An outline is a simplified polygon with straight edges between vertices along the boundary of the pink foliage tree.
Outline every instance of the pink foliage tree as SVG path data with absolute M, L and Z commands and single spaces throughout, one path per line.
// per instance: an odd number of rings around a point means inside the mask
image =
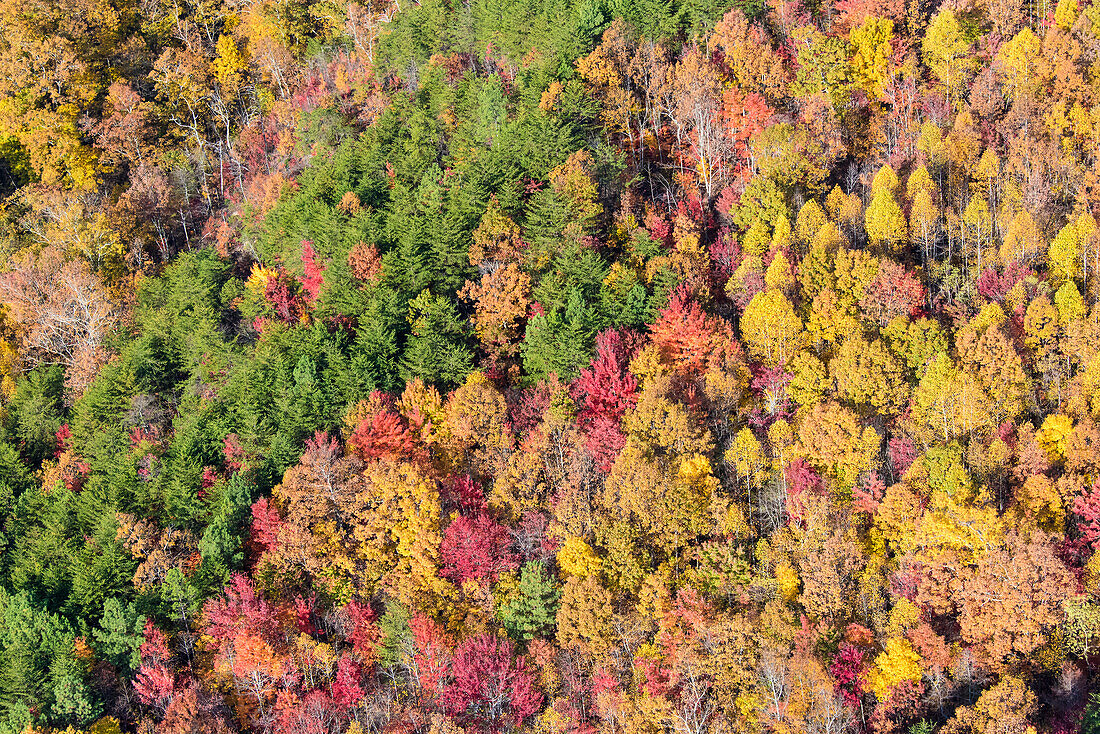
M 787 513 L 791 520 L 800 523 L 804 520 L 805 510 L 805 494 L 819 494 L 823 491 L 824 485 L 823 480 L 803 458 L 797 458 L 788 465 L 785 475 L 787 486 L 786 507 Z
M 467 512 L 482 512 L 487 509 L 483 486 L 469 474 L 462 474 L 448 484 L 446 496 L 448 500 Z
M 1034 273 L 1030 269 L 1026 268 L 1017 261 L 1012 261 L 1004 269 L 1004 273 L 998 273 L 994 268 L 988 268 L 979 275 L 977 282 L 977 288 L 980 294 L 988 299 L 999 303 L 1003 303 L 1009 291 L 1018 283 Z
M 518 565 L 517 559 L 508 549 L 511 539 L 508 529 L 497 523 L 483 513 L 473 518 L 460 514 L 444 531 L 440 551 L 443 564 L 440 574 L 456 583 L 460 584 L 468 580 L 495 580 L 501 572 L 515 569 Z
M 248 547 L 251 557 L 257 558 L 264 553 L 275 549 L 279 531 L 282 522 L 278 510 L 272 506 L 268 498 L 262 497 L 251 506 L 252 520 L 249 535 Z
M 780 367 L 768 367 L 761 365 L 753 367 L 753 375 L 750 386 L 759 399 L 758 404 L 749 418 L 751 424 L 758 428 L 766 427 L 780 418 L 789 418 L 793 412 L 787 389 L 793 375 Z
M 244 633 L 265 639 L 273 639 L 280 627 L 278 609 L 257 593 L 251 581 L 242 574 L 234 574 L 221 595 L 207 601 L 203 607 L 208 623 L 203 633 L 218 641 L 229 641 Z
M 596 355 L 589 368 L 583 370 L 571 386 L 571 395 L 580 408 L 577 421 L 582 428 L 588 427 L 596 417 L 603 416 L 618 419 L 635 404 L 638 385 L 636 378 L 628 370 L 629 361 L 637 350 L 639 339 L 635 333 L 610 330 L 598 334 L 596 341 Z
M 889 439 L 887 453 L 896 478 L 900 478 L 915 460 L 919 453 L 917 447 L 912 438 L 903 434 L 896 434 Z
M 885 493 L 885 485 L 876 472 L 872 472 L 853 489 L 853 507 L 856 511 L 873 515 L 877 509 L 880 502 Z
M 528 669 L 525 659 L 515 657 L 511 642 L 489 634 L 484 634 L 464 640 L 455 649 L 451 666 L 452 678 L 444 690 L 442 699 L 446 710 L 462 726 L 471 731 L 494 733 L 514 729 L 539 710 L 543 698 L 536 685 L 535 674 Z
M 268 279 L 266 283 L 264 292 L 265 298 L 274 310 L 279 319 L 288 324 L 297 324 L 305 313 L 298 290 L 298 283 L 285 273 L 280 271 L 277 275 Z
M 172 668 L 172 657 L 167 645 L 167 639 L 164 633 L 153 625 L 152 621 L 147 621 L 144 630 L 144 640 L 139 649 L 141 663 L 134 680 L 133 686 L 141 702 L 158 710 L 162 716 L 169 706 L 176 691 L 176 678 Z
M 228 433 L 223 441 L 223 455 L 226 471 L 231 474 L 236 473 L 245 468 L 248 457 L 246 450 L 241 446 L 239 438 L 236 433 Z
M 1083 539 L 1096 548 L 1100 539 L 1100 480 L 1096 480 L 1090 489 L 1077 496 L 1074 500 L 1073 511 L 1076 516 L 1077 526 Z
M 615 459 L 626 443 L 626 438 L 621 430 L 619 421 L 609 416 L 600 415 L 596 417 L 590 424 L 586 433 L 586 448 L 600 470 L 604 472 L 610 471 Z
M 276 707 L 277 717 L 275 721 L 274 734 L 327 734 L 331 732 L 344 730 L 348 720 L 349 707 L 324 691 L 316 689 L 299 696 L 289 691 L 283 692 Z
M 353 599 L 344 606 L 342 611 L 345 616 L 349 628 L 346 633 L 346 639 L 352 643 L 352 648 L 363 663 L 373 663 L 376 657 L 377 647 L 382 635 L 377 622 L 377 615 L 370 606 Z
M 626 441 L 619 427 L 623 414 L 636 404 L 638 382 L 627 366 L 640 345 L 641 338 L 632 331 L 607 330 L 599 334 L 596 341 L 596 355 L 587 369 L 583 369 L 570 388 L 571 394 L 580 409 L 577 419 L 580 427 L 586 434 L 586 446 L 601 471 L 608 471 Z
M 340 658 L 337 664 L 337 670 L 332 685 L 332 698 L 338 704 L 345 707 L 351 707 L 357 705 L 363 698 L 365 694 L 361 684 L 363 677 L 363 673 L 359 663 L 346 656 Z
M 863 688 L 862 679 L 866 663 L 864 654 L 862 650 L 849 642 L 842 642 L 830 666 L 830 671 L 835 681 L 836 690 L 848 705 L 858 707 L 863 695 Z

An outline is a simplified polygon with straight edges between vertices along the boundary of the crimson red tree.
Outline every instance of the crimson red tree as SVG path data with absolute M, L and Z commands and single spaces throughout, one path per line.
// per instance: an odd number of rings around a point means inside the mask
M 323 284 L 324 266 L 318 262 L 311 241 L 301 241 L 301 260 L 304 271 L 304 276 L 302 280 L 302 287 L 310 304 L 315 304 Z
M 517 568 L 518 564 L 516 557 L 507 549 L 511 541 L 510 531 L 484 514 L 479 514 L 475 519 L 460 514 L 444 531 L 440 551 L 443 562 L 442 575 L 454 582 L 460 584 L 470 579 L 495 581 L 500 573 Z
M 451 666 L 452 678 L 442 694 L 446 711 L 455 718 L 459 724 L 475 731 L 494 733 L 514 729 L 539 710 L 543 698 L 536 686 L 534 673 L 528 669 L 524 659 L 515 657 L 510 641 L 488 634 L 465 639 L 455 650 Z

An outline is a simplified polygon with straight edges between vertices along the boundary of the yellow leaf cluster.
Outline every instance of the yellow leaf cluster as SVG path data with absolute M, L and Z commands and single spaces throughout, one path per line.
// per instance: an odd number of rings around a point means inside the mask
M 918 682 L 921 680 L 920 655 L 914 650 L 908 640 L 895 637 L 886 641 L 885 648 L 876 658 L 868 677 L 868 686 L 880 701 L 886 701 L 895 687 L 906 681 Z
M 1062 460 L 1065 456 L 1067 440 L 1073 429 L 1073 420 L 1063 414 L 1053 414 L 1046 417 L 1042 425 L 1036 432 L 1036 438 L 1050 459 L 1056 462 Z
M 786 601 L 793 602 L 798 596 L 800 585 L 800 580 L 797 571 L 789 564 L 784 563 L 776 566 L 774 574 L 778 584 L 779 592 Z
M 557 553 L 557 561 L 559 569 L 567 576 L 575 576 L 583 578 L 598 573 L 600 565 L 600 560 L 589 544 L 579 537 L 574 536 L 566 539 Z
M 257 263 L 253 267 L 249 277 L 245 285 L 246 288 L 262 295 L 266 289 L 269 282 L 277 277 L 277 272 L 273 269 L 267 268 Z

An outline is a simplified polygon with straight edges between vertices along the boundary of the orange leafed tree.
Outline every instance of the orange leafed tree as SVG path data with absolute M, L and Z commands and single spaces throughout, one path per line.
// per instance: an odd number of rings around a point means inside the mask
M 740 355 L 740 348 L 733 336 L 732 328 L 728 322 L 707 314 L 698 303 L 692 300 L 685 289 L 679 289 L 673 293 L 667 308 L 663 310 L 652 328 L 652 339 L 663 361 L 673 368 L 682 370 L 689 374 L 700 374 L 712 366 L 724 366 L 727 361 L 737 359 Z

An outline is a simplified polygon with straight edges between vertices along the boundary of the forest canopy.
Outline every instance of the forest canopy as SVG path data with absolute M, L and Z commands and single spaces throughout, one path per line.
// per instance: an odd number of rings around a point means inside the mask
M 1100 6 L 1079 0 L 420 0 L 0 0 L 0 730 L 0 734 L 797 734 L 1100 734 L 1100 90 Z

